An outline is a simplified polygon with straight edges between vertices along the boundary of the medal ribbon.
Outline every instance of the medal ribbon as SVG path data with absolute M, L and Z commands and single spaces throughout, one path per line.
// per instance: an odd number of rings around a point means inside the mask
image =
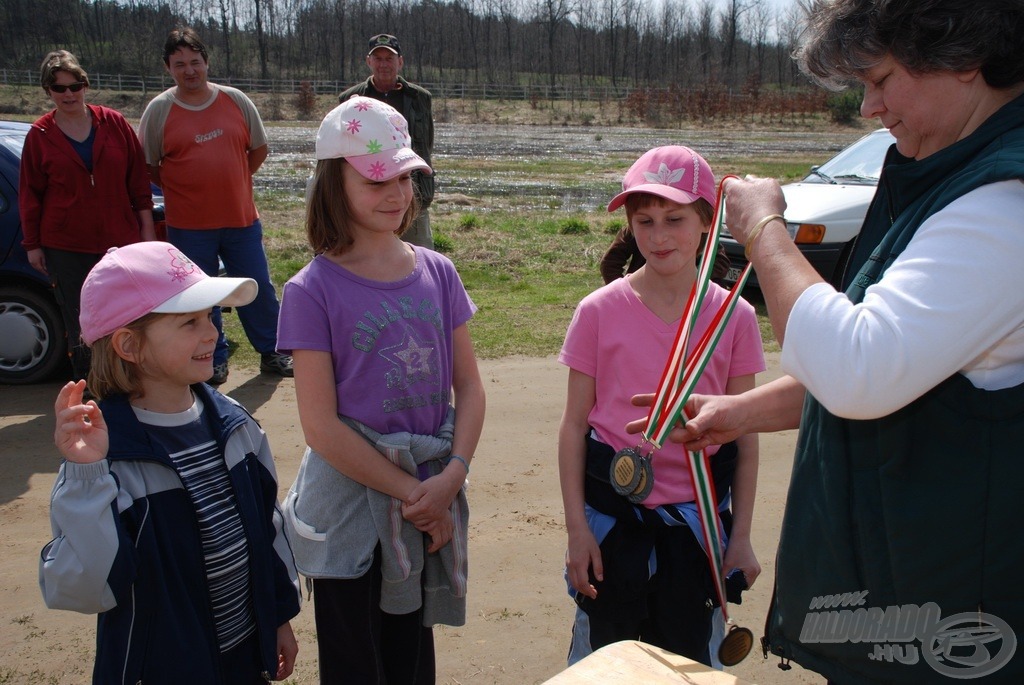
M 719 186 L 714 217 L 696 279 L 689 295 L 671 351 L 657 389 L 643 433 L 646 440 L 656 448 L 661 448 L 672 427 L 684 414 L 685 404 L 709 361 L 740 298 L 740 293 L 749 277 L 751 266 L 747 264 L 705 331 L 687 356 L 686 351 L 691 333 L 695 328 L 704 298 L 708 290 L 724 218 L 724 201 L 723 186 L 727 175 Z M 689 453 L 689 466 L 694 485 L 698 512 L 706 543 L 705 550 L 724 617 L 728 620 L 724 583 L 724 533 L 719 524 L 717 500 L 712 479 L 709 458 L 703 451 Z

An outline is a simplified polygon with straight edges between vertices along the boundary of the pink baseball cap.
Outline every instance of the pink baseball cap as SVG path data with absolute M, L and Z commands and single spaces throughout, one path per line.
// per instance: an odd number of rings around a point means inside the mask
M 242 306 L 252 302 L 259 288 L 252 278 L 209 277 L 174 245 L 158 241 L 148 241 L 110 249 L 90 271 L 81 289 L 80 325 L 83 340 L 88 345 L 149 313 L 188 313 L 200 311 L 217 305 Z
M 642 155 L 627 171 L 622 182 L 622 191 L 609 202 L 607 209 L 610 213 L 623 205 L 628 195 L 636 193 L 649 193 L 682 204 L 689 204 L 700 198 L 707 200 L 713 207 L 716 203 L 716 188 L 714 175 L 708 163 L 696 152 L 686 146 L 664 146 L 652 149 Z
M 318 130 L 315 151 L 316 159 L 344 158 L 365 178 L 376 181 L 386 181 L 408 171 L 421 170 L 429 174 L 433 173 L 430 166 L 412 150 L 408 126 L 404 117 L 390 105 L 368 97 L 354 96 L 331 110 L 325 117 Z

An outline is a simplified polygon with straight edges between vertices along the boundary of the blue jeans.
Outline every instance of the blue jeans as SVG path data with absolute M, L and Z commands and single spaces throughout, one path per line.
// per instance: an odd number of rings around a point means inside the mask
M 276 348 L 279 302 L 269 274 L 269 267 L 263 246 L 261 221 L 257 221 L 250 227 L 195 230 L 167 227 L 167 239 L 200 267 L 208 275 L 217 275 L 219 271 L 218 257 L 222 260 L 228 276 L 253 278 L 258 284 L 258 295 L 251 304 L 235 308 L 247 337 L 256 351 L 262 354 L 274 352 Z M 228 362 L 228 343 L 223 333 L 220 307 L 214 307 L 213 321 L 219 333 L 214 359 L 214 365 Z

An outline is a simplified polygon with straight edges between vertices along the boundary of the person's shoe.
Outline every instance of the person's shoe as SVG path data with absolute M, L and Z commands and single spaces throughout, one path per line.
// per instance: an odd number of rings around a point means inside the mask
M 229 372 L 228 363 L 224 361 L 223 363 L 214 365 L 213 370 L 213 374 L 207 382 L 209 385 L 220 385 L 227 381 Z
M 284 377 L 294 377 L 292 355 L 289 355 L 275 352 L 262 354 L 260 368 L 261 372 L 275 373 Z

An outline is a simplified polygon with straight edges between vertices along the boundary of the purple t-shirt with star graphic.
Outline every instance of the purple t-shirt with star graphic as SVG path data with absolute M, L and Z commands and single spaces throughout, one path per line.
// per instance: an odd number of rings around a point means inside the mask
M 434 434 L 443 422 L 450 401 L 453 367 L 452 332 L 471 318 L 476 310 L 451 260 L 433 251 L 413 246 L 417 263 L 412 273 L 399 281 L 383 282 L 361 278 L 323 256 L 317 256 L 284 285 L 278 329 L 279 351 L 314 350 L 332 353 L 339 414 L 355 419 L 381 433 L 405 431 L 417 434 Z

